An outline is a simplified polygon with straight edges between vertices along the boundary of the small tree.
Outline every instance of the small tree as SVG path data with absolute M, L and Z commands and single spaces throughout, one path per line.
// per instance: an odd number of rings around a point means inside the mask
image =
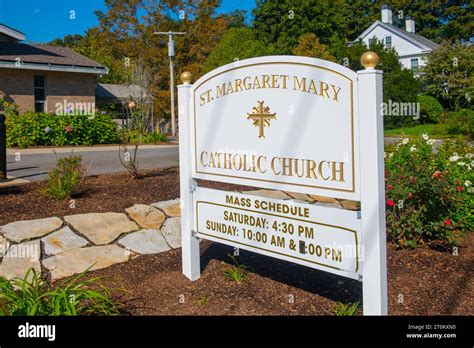
M 474 80 L 472 74 L 474 67 L 474 46 L 468 45 L 444 43 L 436 50 L 428 56 L 428 61 L 426 66 L 422 68 L 423 76 L 422 82 L 428 92 L 439 100 L 446 108 L 455 109 L 472 107 L 473 101 Z
M 307 56 L 331 61 L 336 63 L 336 58 L 331 54 L 327 46 L 319 42 L 319 38 L 313 33 L 308 33 L 301 35 L 298 41 L 298 45 L 293 49 L 293 54 L 301 56 Z

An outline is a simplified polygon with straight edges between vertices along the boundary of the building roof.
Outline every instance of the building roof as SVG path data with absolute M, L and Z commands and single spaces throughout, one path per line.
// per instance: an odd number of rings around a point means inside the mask
M 16 42 L 25 40 L 25 34 L 17 30 L 7 26 L 4 24 L 0 23 L 0 41 L 7 42 Z
M 425 47 L 431 51 L 437 49 L 440 45 L 420 35 L 414 33 L 408 32 L 393 25 L 377 20 L 368 28 L 355 40 L 349 43 L 353 43 L 360 39 L 364 38 L 367 35 L 377 26 L 382 26 L 388 30 L 396 33 L 408 40 L 414 43 Z
M 28 44 L 13 42 L 0 42 L 0 67 L 6 67 L 31 69 L 43 65 L 50 69 L 47 70 L 89 72 L 91 73 L 106 74 L 108 69 L 103 65 L 68 48 L 64 47 L 32 44 Z M 15 66 L 9 66 L 12 62 Z M 21 62 L 20 66 L 17 62 Z
M 105 84 L 97 83 L 95 94 L 98 102 L 107 102 L 127 100 L 131 99 L 138 100 L 146 97 L 147 91 L 142 87 L 138 85 L 129 85 L 109 84 Z

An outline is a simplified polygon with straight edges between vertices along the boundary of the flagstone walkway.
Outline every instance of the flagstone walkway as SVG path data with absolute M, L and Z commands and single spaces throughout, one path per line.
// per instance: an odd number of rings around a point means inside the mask
M 74 275 L 87 269 L 94 270 L 104 268 L 144 254 L 155 254 L 181 247 L 180 214 L 180 200 L 176 199 L 150 204 L 135 204 L 123 213 L 112 212 L 69 215 L 62 218 L 56 217 L 14 222 L 0 226 L 0 275 L 10 279 L 15 277 L 23 278 L 29 268 L 33 268 L 39 274 L 49 274 L 52 280 Z M 296 193 L 269 190 L 244 191 L 243 193 L 264 197 L 289 200 L 344 209 L 357 210 L 357 202 Z

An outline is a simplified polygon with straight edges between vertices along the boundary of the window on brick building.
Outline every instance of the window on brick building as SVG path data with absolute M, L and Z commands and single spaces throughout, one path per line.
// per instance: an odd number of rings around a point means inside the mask
M 35 75 L 34 78 L 34 94 L 35 108 L 35 112 L 44 112 L 45 110 L 45 76 L 41 75 Z

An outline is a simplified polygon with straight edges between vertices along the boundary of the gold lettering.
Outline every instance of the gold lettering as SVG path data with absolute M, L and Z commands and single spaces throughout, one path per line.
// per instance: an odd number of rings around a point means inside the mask
M 205 155 L 209 154 L 205 151 L 202 151 L 201 154 L 200 158 L 201 164 L 203 167 L 207 167 L 208 165 L 204 163 L 204 155 Z
M 307 163 L 307 178 L 317 178 L 315 170 L 316 168 L 316 162 L 312 160 L 308 160 Z
M 277 157 L 273 157 L 275 158 L 272 158 L 271 163 L 271 168 L 272 172 L 276 175 L 280 175 L 281 173 L 281 171 L 277 172 L 275 169 L 275 162 L 276 160 L 280 160 L 281 159 Z
M 262 170 L 261 160 L 264 159 L 262 160 L 266 161 L 266 157 L 264 156 L 259 156 L 257 160 L 256 166 L 259 172 L 263 174 L 266 173 L 266 169 L 264 170 Z
M 327 98 L 330 98 L 328 91 L 329 85 L 325 83 L 320 81 L 320 91 L 319 95 L 324 97 L 323 92 L 326 94 Z
M 257 76 L 254 78 L 254 82 L 252 88 L 252 89 L 256 89 L 256 88 L 260 89 L 261 87 L 260 82 Z
M 338 94 L 341 90 L 341 87 L 337 87 L 338 88 L 336 91 L 336 87 L 334 85 L 331 85 L 331 86 L 333 90 L 334 94 L 333 100 L 338 101 Z
M 294 76 L 294 90 L 301 90 L 305 92 L 306 92 L 306 78 L 302 78 L 300 83 L 297 76 Z
M 283 89 L 287 89 L 287 80 L 289 77 L 289 75 L 280 75 L 280 76 L 282 79 L 282 87 Z
M 217 98 L 221 97 L 219 96 L 223 96 L 227 95 L 226 89 L 226 85 L 224 82 L 222 85 L 222 89 L 220 86 L 216 86 Z
M 311 80 L 308 90 L 309 93 L 312 93 L 317 95 L 317 92 L 316 87 L 314 82 L 315 81 L 311 79 Z
M 345 182 L 344 177 L 344 162 L 335 162 L 333 161 L 331 162 L 332 166 L 332 181 L 336 181 Z M 340 178 L 338 181 L 336 178 L 336 173 L 340 173 Z M 337 171 L 336 168 L 336 164 L 339 164 L 339 168 Z
M 328 180 L 330 177 L 331 176 L 325 177 L 324 176 L 322 170 L 322 166 L 325 162 L 328 166 L 329 168 L 330 163 L 327 161 L 321 161 L 318 166 L 318 173 L 320 178 L 324 180 Z

